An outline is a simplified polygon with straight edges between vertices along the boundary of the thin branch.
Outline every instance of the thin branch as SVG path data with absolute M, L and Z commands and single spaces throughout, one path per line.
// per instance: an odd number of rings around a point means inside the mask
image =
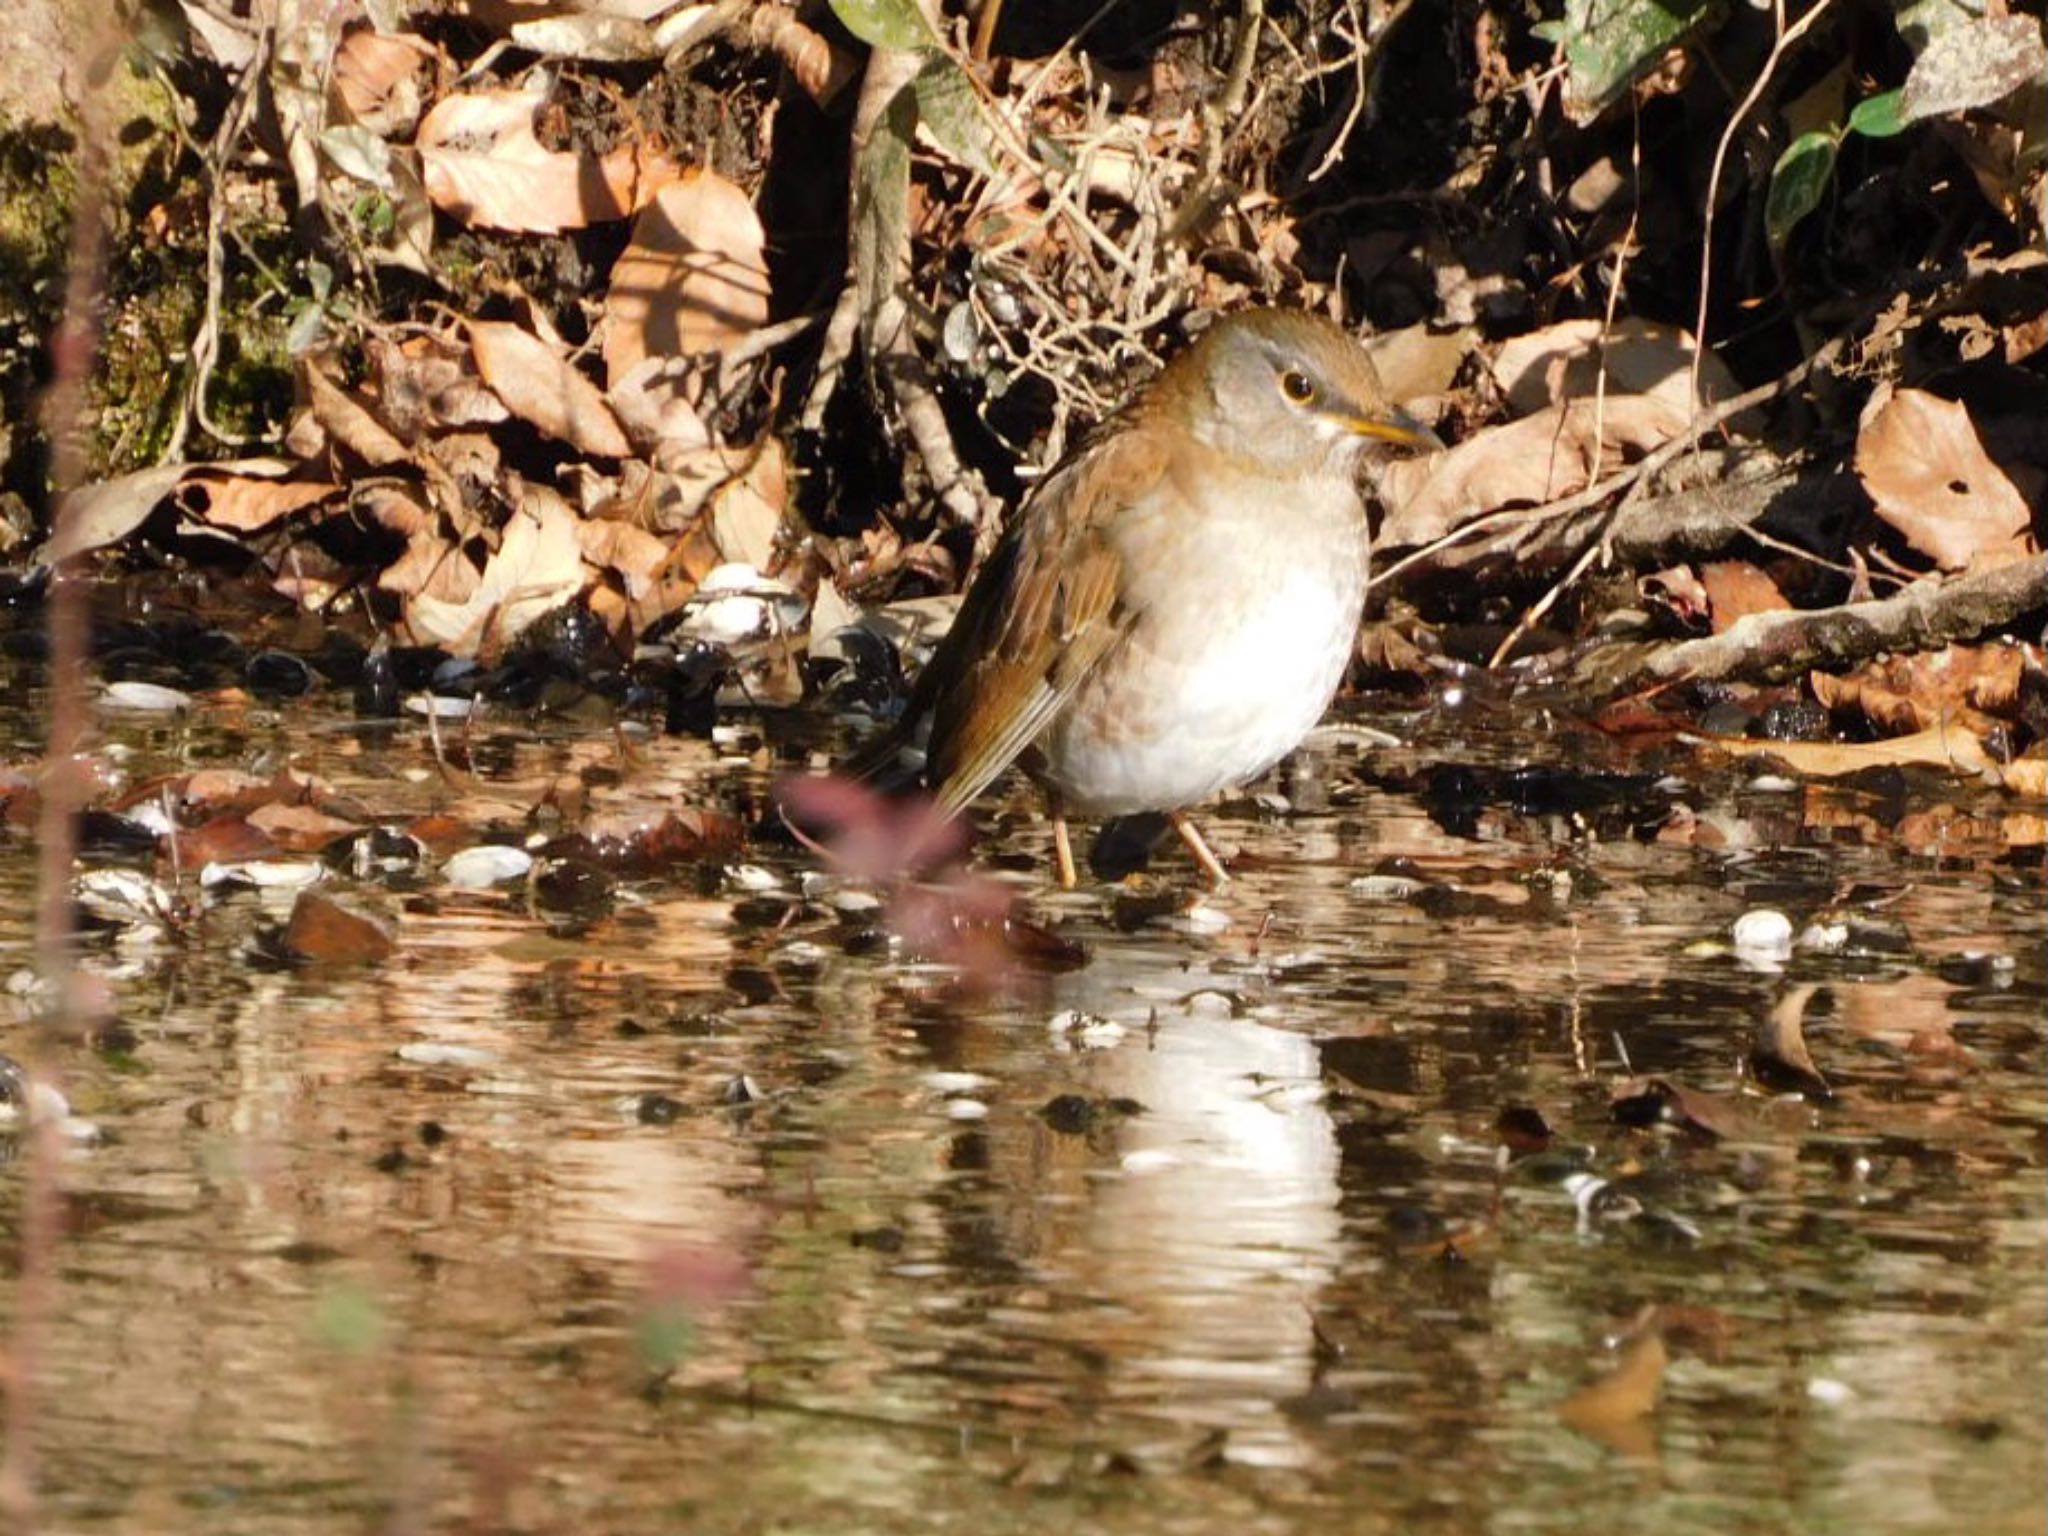
M 1700 371 L 1706 351 L 1715 209 L 1727 152 L 1748 113 L 1753 109 L 1769 85 L 1777 65 L 1794 44 L 1826 13 L 1833 0 L 1818 0 L 1813 9 L 1790 27 L 1784 27 L 1782 0 L 1778 0 L 1778 36 L 1755 82 L 1730 118 L 1719 141 L 1712 162 L 1704 209 L 1698 305 L 1694 330 L 1695 350 L 1690 377 L 1691 397 L 1697 402 L 1700 392 Z

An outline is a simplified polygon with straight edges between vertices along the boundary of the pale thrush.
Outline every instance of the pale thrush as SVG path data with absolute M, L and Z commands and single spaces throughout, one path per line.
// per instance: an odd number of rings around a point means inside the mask
M 1358 483 L 1362 463 L 1382 445 L 1440 446 L 1432 433 L 1392 406 L 1364 349 L 1336 324 L 1305 314 L 1264 308 L 1219 319 L 1033 490 L 973 582 L 955 622 L 920 677 L 898 741 L 929 721 L 924 777 L 944 810 L 957 813 L 1016 761 L 1047 793 L 1062 886 L 1075 883 L 1065 816 L 1165 812 L 1213 882 L 1228 876 L 1184 810 L 1263 773 L 1299 744 L 1324 713 L 1352 657 L 1368 573 L 1368 525 Z

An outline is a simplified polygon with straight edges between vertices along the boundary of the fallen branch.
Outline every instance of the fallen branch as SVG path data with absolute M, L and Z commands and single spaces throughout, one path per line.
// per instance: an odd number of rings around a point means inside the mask
M 1580 658 L 1569 681 L 1608 694 L 1681 681 L 1783 682 L 1815 669 L 1854 666 L 1882 653 L 1933 650 L 1952 642 L 1979 638 L 2048 606 L 2048 553 L 1948 579 L 1923 578 L 1888 598 L 1813 610 L 1778 611 L 1746 615 L 1720 634 L 1674 645 L 1603 647 Z

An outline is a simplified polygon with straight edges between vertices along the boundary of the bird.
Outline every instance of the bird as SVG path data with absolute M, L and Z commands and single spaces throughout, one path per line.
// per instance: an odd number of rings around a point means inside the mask
M 1187 812 L 1216 794 L 1260 776 L 1295 748 L 1325 713 L 1353 653 L 1367 583 L 1370 533 L 1358 482 L 1365 462 L 1396 448 L 1442 448 L 1435 435 L 1392 403 L 1361 343 L 1332 320 L 1270 306 L 1220 317 L 1032 488 L 970 585 L 954 623 L 919 676 L 902 721 L 858 761 L 870 773 L 926 731 L 922 776 L 943 815 L 957 815 L 1014 763 L 1045 793 L 1060 886 L 1077 884 L 1067 818 L 1163 813 L 1215 888 L 1230 877 Z

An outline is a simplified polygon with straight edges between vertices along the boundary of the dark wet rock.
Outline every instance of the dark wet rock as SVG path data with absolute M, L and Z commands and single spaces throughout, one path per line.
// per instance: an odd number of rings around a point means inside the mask
M 673 1124 L 683 1114 L 683 1107 L 680 1102 L 666 1094 L 655 1092 L 640 1095 L 635 1107 L 635 1117 L 641 1124 L 651 1126 L 667 1126 Z
M 1067 1093 L 1055 1096 L 1040 1109 L 1040 1116 L 1051 1129 L 1064 1135 L 1083 1135 L 1092 1128 L 1096 1120 L 1096 1105 L 1080 1094 Z
M 77 831 L 78 846 L 81 853 L 104 854 L 118 857 L 151 855 L 157 850 L 158 836 L 154 830 L 137 820 L 105 809 L 87 809 L 80 814 Z
M 392 649 L 381 639 L 364 661 L 354 686 L 354 707 L 358 716 L 369 718 L 396 718 L 400 712 L 401 690 L 397 668 Z
M 287 652 L 272 650 L 260 652 L 249 658 L 244 668 L 244 677 L 251 692 L 260 697 L 277 699 L 301 697 L 313 689 L 316 679 L 313 670 L 304 660 Z
M 781 984 L 770 970 L 755 965 L 742 963 L 729 966 L 724 977 L 724 983 L 744 1005 L 758 1005 L 774 1000 L 781 992 Z
M 576 859 L 550 859 L 540 863 L 532 882 L 535 897 L 543 907 L 562 913 L 588 915 L 602 912 L 610 906 L 616 886 L 611 876 L 593 864 Z
M 1510 1151 L 1519 1156 L 1547 1150 L 1553 1138 L 1552 1129 L 1539 1109 L 1526 1105 L 1511 1105 L 1503 1108 L 1496 1119 L 1496 1132 Z
M 1147 813 L 1110 819 L 1101 826 L 1091 846 L 1088 862 L 1091 871 L 1099 880 L 1114 881 L 1147 868 L 1153 852 L 1170 830 L 1170 823 L 1163 814 Z
M 643 645 L 635 657 L 629 674 L 635 686 L 648 691 L 663 701 L 665 734 L 709 739 L 718 717 L 718 693 L 737 666 L 726 648 L 707 641 L 685 641 L 675 645 L 661 644 Z
M 1721 700 L 1708 707 L 1698 718 L 1698 726 L 1703 733 L 1715 736 L 1737 738 L 1747 737 L 1753 728 L 1754 717 L 1746 707 L 1732 700 Z
M 1651 775 L 1586 772 L 1544 764 L 1528 764 L 1502 769 L 1464 763 L 1445 763 L 1434 766 L 1416 780 L 1366 775 L 1366 782 L 1417 795 L 1427 813 L 1446 831 L 1462 838 L 1476 836 L 1484 811 L 1497 808 L 1520 817 L 1568 819 L 1574 829 L 1605 838 L 1628 836 L 1648 841 L 1668 819 L 1673 796 L 1670 787 Z
M 1063 1093 L 1049 1100 L 1039 1111 L 1040 1118 L 1054 1131 L 1066 1135 L 1084 1135 L 1102 1126 L 1144 1114 L 1142 1103 L 1128 1097 L 1092 1098 L 1073 1093 Z
M 1757 735 L 1765 739 L 1787 741 L 1824 741 L 1831 737 L 1831 722 L 1827 711 L 1817 703 L 1806 699 L 1791 699 L 1773 703 L 1763 713 L 1757 724 Z
M 839 947 L 843 953 L 853 956 L 880 956 L 888 953 L 892 940 L 892 934 L 886 923 L 870 920 L 845 923 L 839 931 Z
M 898 650 L 882 637 L 855 624 L 837 632 L 834 638 L 838 656 L 806 658 L 806 679 L 812 691 L 832 710 L 860 710 L 879 720 L 893 719 L 907 698 L 908 688 Z
M 342 630 L 330 628 L 323 635 L 318 648 L 306 658 L 316 671 L 329 683 L 340 687 L 351 688 L 356 685 L 364 669 L 369 652 L 361 640 Z
M 856 1230 L 849 1234 L 849 1241 L 852 1246 L 886 1254 L 900 1253 L 906 1245 L 907 1235 L 901 1227 L 885 1225 L 872 1228 Z
M 450 1139 L 450 1134 L 444 1126 L 437 1121 L 427 1120 L 419 1123 L 416 1131 L 417 1137 L 422 1145 L 429 1148 L 439 1147 Z
M 1422 1245 L 1441 1241 L 1448 1231 L 1447 1223 L 1439 1213 L 1425 1206 L 1404 1202 L 1390 1206 L 1385 1213 L 1385 1225 L 1388 1236 L 1403 1247 Z
M 393 1144 L 371 1161 L 371 1166 L 380 1173 L 397 1175 L 416 1166 L 415 1159 L 401 1146 Z
M 391 879 L 416 873 L 428 861 L 429 851 L 419 839 L 397 828 L 376 826 L 329 844 L 321 856 L 329 867 L 348 872 L 358 879 Z

